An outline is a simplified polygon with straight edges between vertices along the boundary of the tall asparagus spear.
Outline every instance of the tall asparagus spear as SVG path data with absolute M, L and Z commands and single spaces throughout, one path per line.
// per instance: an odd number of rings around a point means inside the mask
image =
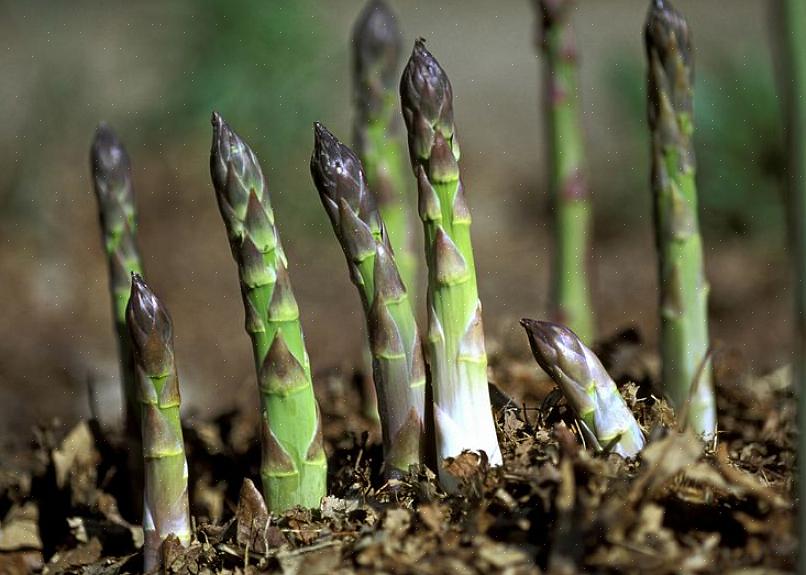
M 523 319 L 520 323 L 526 331 L 534 357 L 540 366 L 557 384 L 581 424 L 583 432 L 598 451 L 608 449 L 624 457 L 634 457 L 644 447 L 644 436 L 635 418 L 596 355 L 584 345 L 577 335 L 567 327 L 554 323 Z
M 467 206 L 458 163 L 460 153 L 453 120 L 452 89 L 449 79 L 436 60 L 426 49 L 422 39 L 415 43 L 414 50 L 402 76 L 400 88 L 404 119 L 407 127 L 411 162 L 418 181 L 419 211 L 424 226 L 428 279 L 428 329 L 426 351 L 432 377 L 437 454 L 440 460 L 457 455 L 466 449 L 486 452 L 491 464 L 498 465 L 502 460 L 491 409 L 486 372 L 487 360 L 470 231 L 471 217 Z M 440 479 L 449 488 L 451 479 L 440 464 Z
M 266 182 L 256 156 L 218 114 L 213 114 L 213 139 L 211 157 L 211 174 L 233 255 L 238 267 L 246 318 L 246 329 L 252 341 L 261 399 L 263 452 L 261 470 L 264 493 L 270 512 L 280 512 L 298 505 L 315 509 L 326 492 L 326 462 L 321 433 L 321 418 L 313 390 L 309 358 L 305 348 L 298 307 L 291 288 L 286 260 L 275 224 Z
M 799 538 L 798 573 L 806 575 L 806 511 L 803 504 L 806 499 L 806 410 L 806 4 L 801 0 L 779 0 L 777 8 L 777 14 L 782 30 L 782 54 L 783 60 L 781 83 L 784 96 L 786 119 L 785 123 L 788 155 L 787 168 L 790 208 L 790 238 L 795 270 L 795 310 L 796 314 L 795 337 L 795 377 L 798 384 L 798 425 L 800 430 L 798 448 L 799 468 L 798 493 L 801 503 L 798 521 Z
M 375 199 L 368 186 L 360 161 L 351 150 L 340 142 L 320 123 L 315 125 L 315 146 L 311 161 L 311 172 L 322 201 L 347 259 L 351 277 L 358 289 L 366 315 L 373 361 L 373 373 L 379 401 L 387 475 L 395 477 L 407 471 L 410 465 L 421 463 L 424 445 L 424 399 L 426 378 L 420 339 L 412 307 L 398 270 L 390 241 Z
M 98 204 L 104 247 L 107 255 L 113 312 L 117 337 L 125 406 L 125 422 L 128 438 L 139 446 L 139 435 L 140 417 L 136 391 L 132 351 L 126 324 L 126 307 L 129 299 L 132 272 L 142 273 L 142 266 L 136 243 L 136 215 L 129 157 L 124 147 L 110 127 L 103 122 L 97 128 L 91 149 L 91 165 Z
M 356 113 L 354 125 L 355 148 L 362 163 L 369 186 L 378 199 L 378 204 L 403 282 L 413 302 L 417 281 L 417 259 L 413 251 L 411 215 L 408 206 L 409 189 L 405 163 L 405 148 L 400 134 L 395 85 L 400 58 L 402 39 L 395 15 L 383 0 L 370 0 L 358 18 L 353 31 L 353 88 Z
M 551 301 L 554 316 L 562 323 L 574 329 L 582 340 L 590 343 L 595 335 L 595 325 L 587 271 L 587 263 L 590 246 L 591 208 L 584 172 L 584 155 L 583 134 L 580 119 L 576 45 L 571 19 L 574 0 L 536 0 L 542 23 L 542 48 L 544 55 L 543 76 L 544 102 L 548 151 L 549 187 L 554 206 L 554 230 L 555 244 Z
M 174 356 L 172 323 L 166 309 L 139 275 L 133 273 L 131 293 L 126 312 L 128 328 L 133 346 L 136 366 L 145 467 L 144 512 L 143 524 L 144 534 L 144 571 L 148 573 L 158 568 L 161 562 L 161 545 L 168 536 L 174 534 L 184 546 L 190 542 L 191 532 L 188 499 L 188 471 L 180 419 L 180 391 Z
M 717 422 L 710 362 L 708 358 L 709 342 L 707 312 L 708 286 L 704 271 L 702 245 L 698 222 L 693 139 L 693 58 L 688 26 L 682 15 L 673 8 L 667 0 L 652 0 L 645 28 L 645 38 L 648 66 L 649 125 L 651 130 L 652 180 L 657 248 L 659 256 L 662 375 L 664 391 L 679 414 L 687 404 L 688 422 L 692 428 L 707 439 L 715 435 Z

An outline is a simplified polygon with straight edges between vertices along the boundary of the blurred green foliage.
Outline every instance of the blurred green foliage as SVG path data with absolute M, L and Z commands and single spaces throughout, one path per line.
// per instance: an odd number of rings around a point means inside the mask
M 755 55 L 733 56 L 696 71 L 695 112 L 695 130 L 701 222 L 706 235 L 717 236 L 733 233 L 775 241 L 783 241 L 785 231 L 784 220 L 783 179 L 785 155 L 780 106 L 772 67 Z M 622 58 L 618 65 L 611 67 L 606 83 L 615 101 L 620 103 L 627 133 L 630 139 L 649 146 L 646 115 L 646 92 L 645 69 L 636 58 Z M 646 168 L 629 170 L 628 190 L 649 189 L 647 179 L 649 166 L 646 162 Z M 648 152 L 640 157 L 648 162 Z

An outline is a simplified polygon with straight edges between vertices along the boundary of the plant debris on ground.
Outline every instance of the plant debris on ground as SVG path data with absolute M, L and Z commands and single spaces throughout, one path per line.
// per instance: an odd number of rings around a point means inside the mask
M 570 411 L 532 361 L 499 353 L 491 357 L 497 427 L 505 465 L 491 468 L 467 452 L 448 466 L 461 483 L 460 493 L 447 496 L 429 468 L 414 469 L 401 480 L 384 480 L 379 432 L 358 413 L 359 385 L 337 374 L 324 374 L 317 382 L 323 414 L 325 443 L 331 464 L 328 493 L 318 510 L 296 510 L 270 517 L 256 487 L 259 464 L 256 413 L 228 413 L 213 421 L 195 420 L 186 429 L 194 536 L 188 549 L 169 539 L 163 549 L 167 573 L 509 573 L 772 573 L 792 570 L 796 545 L 792 496 L 795 453 L 795 404 L 788 370 L 752 379 L 732 356 L 714 355 L 720 427 L 716 441 L 705 447 L 692 433 L 678 433 L 672 410 L 652 392 L 657 379 L 657 359 L 644 353 L 633 337 L 617 337 L 597 349 L 650 440 L 637 461 L 626 461 L 615 455 L 595 455 L 586 449 Z M 35 429 L 35 460 L 12 459 L 20 469 L 0 471 L 0 574 L 32 572 L 107 575 L 141 572 L 142 531 L 135 516 L 128 522 L 119 510 L 127 508 L 124 446 L 119 435 L 89 420 L 60 435 L 55 425 Z

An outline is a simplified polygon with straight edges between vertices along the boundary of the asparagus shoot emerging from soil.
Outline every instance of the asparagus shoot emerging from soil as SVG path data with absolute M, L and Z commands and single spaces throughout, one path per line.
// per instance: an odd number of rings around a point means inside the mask
M 362 163 L 369 186 L 375 195 L 404 285 L 412 298 L 417 284 L 417 259 L 413 251 L 411 214 L 408 206 L 409 188 L 405 162 L 405 147 L 399 128 L 396 87 L 401 51 L 402 37 L 394 14 L 384 0 L 370 0 L 359 17 L 353 31 L 353 85 L 355 109 L 354 138 L 355 148 Z
M 578 420 L 587 440 L 591 442 L 597 451 L 610 450 L 626 458 L 634 457 L 644 447 L 644 436 L 637 422 L 614 383 L 595 354 L 583 344 L 576 334 L 567 327 L 554 323 L 524 319 L 520 322 L 526 331 L 534 357 L 540 366 L 558 386 Z
M 125 407 L 125 424 L 129 438 L 136 446 L 139 442 L 140 417 L 131 345 L 126 325 L 126 311 L 131 289 L 131 273 L 143 273 L 136 241 L 136 215 L 129 157 L 125 149 L 109 126 L 103 123 L 97 128 L 91 150 L 91 165 L 98 204 L 104 246 L 107 256 L 114 319 L 117 336 Z
M 587 270 L 590 245 L 591 207 L 584 171 L 584 148 L 580 112 L 576 47 L 571 18 L 575 0 L 535 0 L 542 24 L 541 45 L 544 54 L 543 75 L 543 95 L 546 123 L 549 177 L 549 188 L 553 203 L 554 219 L 554 261 L 552 274 L 551 303 L 554 317 L 574 330 L 583 341 L 590 343 L 596 334 Z
M 189 545 L 191 534 L 188 499 L 188 471 L 180 419 L 180 390 L 174 355 L 172 322 L 166 309 L 139 275 L 133 273 L 131 291 L 126 314 L 128 327 L 134 351 L 138 386 L 137 395 L 140 405 L 143 453 L 145 474 L 143 527 L 144 531 L 144 572 L 152 572 L 160 566 L 162 542 L 171 534 L 175 535 L 183 545 Z
M 800 461 L 798 483 L 798 492 L 801 503 L 798 524 L 799 536 L 798 573 L 806 573 L 806 511 L 803 504 L 806 499 L 806 438 L 806 4 L 801 0 L 780 0 L 777 7 L 777 14 L 782 31 L 782 55 L 783 60 L 781 85 L 783 89 L 786 115 L 787 163 L 790 209 L 790 238 L 795 270 L 795 303 L 796 319 L 794 376 L 798 385 L 798 421 L 799 433 L 798 456 Z
M 326 492 L 326 458 L 323 448 L 320 414 L 313 390 L 309 358 L 304 343 L 298 307 L 292 291 L 286 260 L 275 224 L 266 182 L 255 154 L 218 114 L 214 114 L 211 160 L 211 173 L 220 211 L 225 223 L 233 255 L 238 267 L 246 318 L 246 329 L 251 337 L 261 400 L 262 429 L 261 438 L 263 449 L 261 471 L 264 493 L 270 511 L 276 513 L 298 506 L 317 508 Z
M 665 393 L 678 413 L 687 412 L 689 425 L 707 440 L 714 436 L 717 424 L 711 367 L 708 355 L 709 343 L 707 309 L 708 285 L 705 277 L 701 237 L 699 232 L 693 139 L 693 57 L 687 22 L 666 0 L 652 0 L 645 29 L 645 39 L 648 62 L 648 116 L 651 133 L 652 181 L 657 249 L 659 254 L 662 381 Z
M 493 419 L 486 374 L 487 360 L 470 231 L 471 217 L 466 203 L 458 162 L 460 153 L 454 127 L 451 83 L 436 59 L 426 50 L 423 40 L 418 40 L 402 76 L 400 88 L 404 119 L 407 127 L 411 162 L 418 181 L 419 213 L 424 225 L 426 257 L 428 266 L 428 328 L 426 350 L 433 387 L 434 419 L 440 475 L 443 484 L 449 486 L 452 481 L 441 463 L 444 458 L 458 456 L 463 450 L 484 451 L 491 465 L 499 465 L 502 460 Z
M 426 379 L 420 338 L 412 307 L 400 276 L 388 235 L 374 196 L 368 187 L 364 172 L 357 156 L 318 122 L 315 126 L 315 146 L 311 161 L 311 172 L 322 201 L 347 259 L 351 277 L 358 289 L 366 314 L 383 437 L 387 477 L 408 472 L 409 465 L 421 463 L 424 445 L 424 400 Z

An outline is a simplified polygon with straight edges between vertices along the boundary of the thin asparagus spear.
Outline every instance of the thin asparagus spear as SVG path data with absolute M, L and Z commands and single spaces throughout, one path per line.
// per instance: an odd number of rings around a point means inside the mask
M 590 246 L 591 208 L 584 170 L 584 154 L 583 135 L 580 117 L 576 44 L 571 19 L 574 0 L 536 0 L 542 23 L 543 81 L 549 172 L 549 185 L 554 211 L 554 258 L 551 303 L 554 317 L 574 330 L 583 341 L 590 343 L 595 335 L 595 324 L 587 271 Z
M 424 399 L 426 378 L 421 343 L 412 307 L 398 270 L 390 241 L 375 199 L 369 188 L 359 159 L 349 148 L 341 143 L 320 123 L 315 125 L 315 146 L 311 161 L 311 172 L 322 201 L 345 254 L 352 279 L 358 289 L 366 314 L 383 437 L 386 476 L 397 477 L 409 470 L 410 465 L 421 463 L 424 445 Z
M 305 348 L 298 307 L 292 291 L 287 269 L 287 261 L 280 242 L 264 176 L 254 153 L 218 114 L 214 114 L 211 172 L 221 214 L 226 226 L 232 252 L 238 267 L 246 318 L 246 329 L 251 337 L 261 399 L 262 423 L 261 437 L 263 448 L 261 471 L 264 493 L 269 511 L 277 513 L 296 506 L 316 508 L 325 494 L 327 464 L 322 442 L 320 413 L 313 390 L 309 358 Z
M 715 435 L 717 423 L 710 361 L 708 357 L 709 340 L 707 310 L 708 286 L 704 271 L 702 245 L 698 222 L 693 139 L 693 58 L 688 27 L 684 17 L 665 0 L 652 0 L 645 29 L 645 37 L 648 66 L 649 126 L 651 131 L 652 175 L 656 237 L 659 258 L 662 376 L 664 390 L 674 408 L 681 413 L 688 402 L 688 424 L 707 440 Z
M 798 454 L 799 462 L 798 493 L 801 504 L 798 521 L 799 538 L 798 573 L 806 574 L 806 513 L 802 502 L 806 501 L 806 443 L 806 4 L 801 0 L 779 0 L 777 8 L 777 14 L 782 30 L 782 81 L 786 118 L 785 124 L 787 141 L 787 168 L 790 208 L 790 238 L 795 270 L 795 310 L 796 314 L 795 337 L 795 376 L 798 391 L 798 425 L 799 431 Z
M 407 127 L 411 162 L 418 181 L 419 211 L 424 226 L 426 253 L 429 273 L 427 299 L 429 324 L 426 347 L 433 387 L 435 427 L 440 476 L 443 485 L 450 488 L 452 480 L 442 464 L 444 458 L 457 456 L 464 450 L 485 451 L 491 465 L 499 465 L 502 460 L 491 409 L 486 372 L 487 360 L 470 231 L 471 219 L 461 181 L 458 160 L 460 154 L 453 121 L 452 88 L 449 79 L 436 60 L 426 49 L 423 40 L 418 40 L 402 77 L 400 87 L 404 118 Z
M 175 535 L 184 546 L 190 543 L 191 532 L 188 499 L 188 468 L 184 448 L 180 417 L 180 391 L 174 356 L 172 323 L 166 309 L 139 275 L 133 273 L 131 293 L 126 313 L 128 327 L 134 351 L 140 408 L 145 476 L 143 528 L 144 532 L 144 572 L 151 572 L 160 567 L 162 542 L 171 534 Z
M 582 430 L 597 451 L 610 450 L 626 458 L 634 457 L 644 447 L 644 435 L 630 410 L 596 355 L 584 345 L 577 335 L 567 327 L 554 323 L 522 319 L 521 324 L 526 331 L 534 357 L 543 370 L 552 378 L 566 398 L 570 407 L 580 421 Z
M 402 38 L 395 15 L 383 0 L 370 0 L 360 15 L 353 30 L 353 89 L 356 114 L 354 125 L 355 149 L 362 163 L 369 186 L 378 199 L 378 204 L 404 285 L 413 304 L 417 281 L 417 258 L 414 252 L 412 237 L 413 230 L 411 213 L 408 206 L 409 188 L 405 162 L 405 147 L 400 132 L 396 90 L 397 72 L 400 60 Z
M 126 324 L 126 310 L 131 288 L 131 272 L 142 273 L 142 266 L 136 243 L 136 215 L 129 157 L 125 149 L 111 128 L 103 122 L 97 128 L 91 149 L 91 165 L 98 204 L 104 246 L 107 256 L 113 313 L 117 335 L 122 384 L 125 401 L 125 425 L 128 437 L 135 447 L 139 444 L 140 417 L 136 389 L 132 351 Z

